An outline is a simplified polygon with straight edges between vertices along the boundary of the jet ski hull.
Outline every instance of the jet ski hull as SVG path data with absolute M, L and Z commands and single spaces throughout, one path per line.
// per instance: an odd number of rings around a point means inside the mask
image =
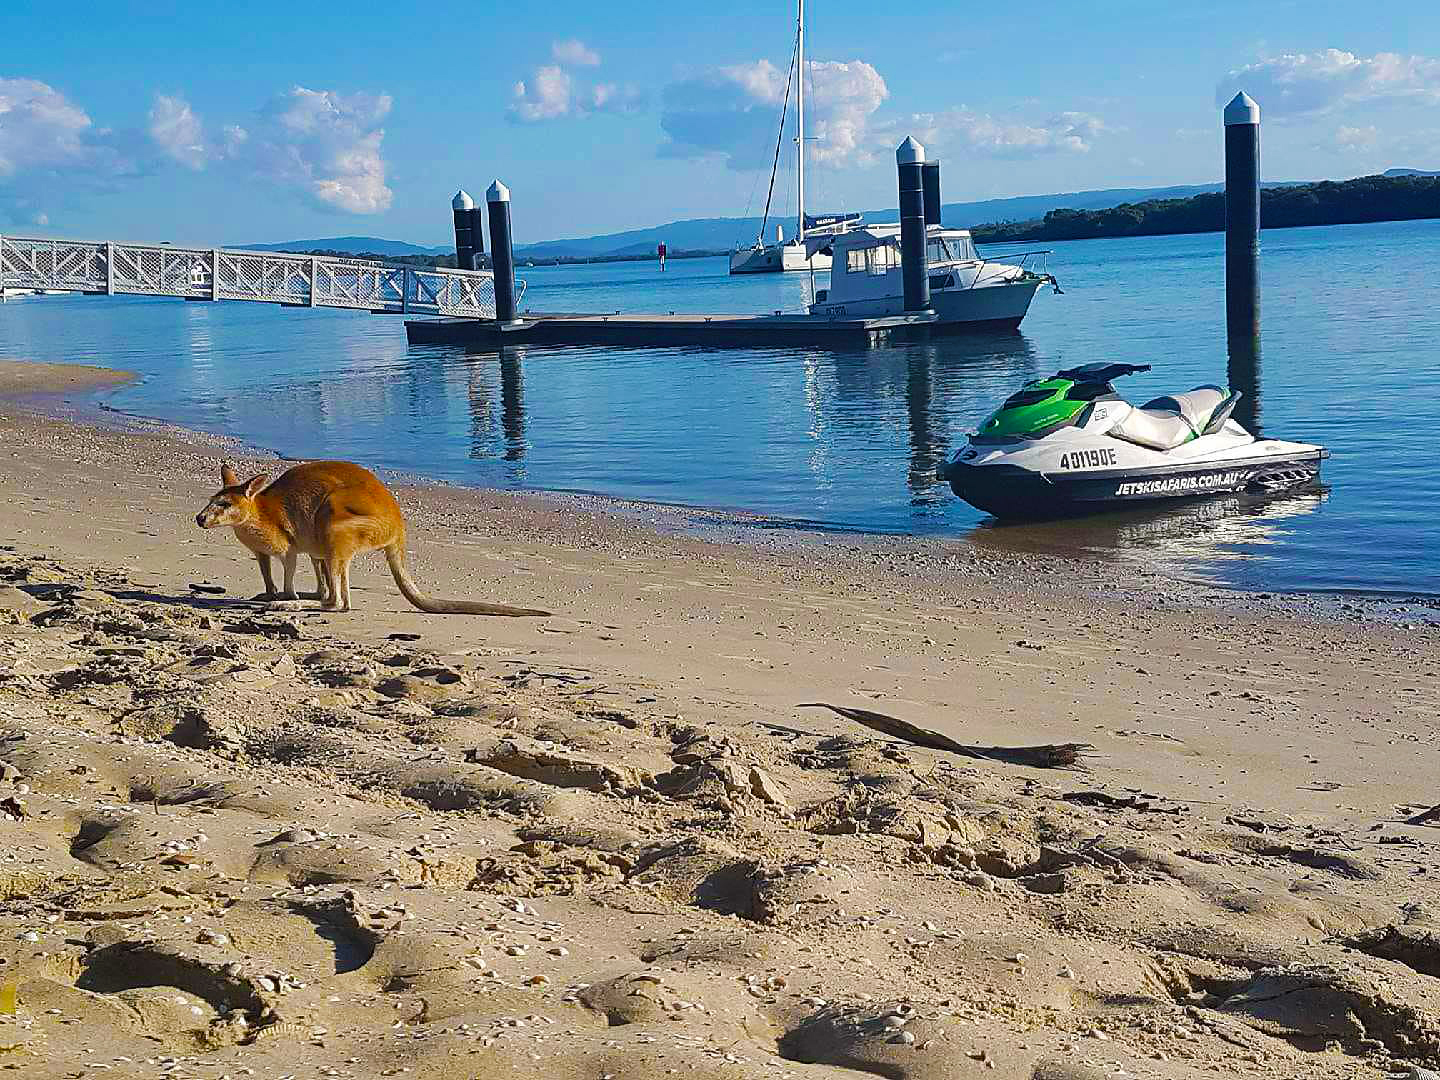
M 1076 516 L 1127 506 L 1180 498 L 1196 498 L 1237 492 L 1274 493 L 1313 484 L 1319 477 L 1321 462 L 1329 453 L 1318 447 L 1288 454 L 1205 462 L 1189 462 L 1137 468 L 1067 472 L 1041 472 L 1006 463 L 969 464 L 957 460 L 946 466 L 942 479 L 949 481 L 953 493 L 977 508 L 1001 518 L 1035 518 Z

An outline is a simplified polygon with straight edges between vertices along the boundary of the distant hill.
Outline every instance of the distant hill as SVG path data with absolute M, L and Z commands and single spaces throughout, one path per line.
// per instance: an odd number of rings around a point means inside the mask
M 570 238 L 518 246 L 516 254 L 531 258 L 553 257 L 580 258 L 620 254 L 629 255 L 652 252 L 661 240 L 671 249 L 729 251 L 738 243 L 754 241 L 762 225 L 759 217 L 690 219 L 680 220 L 648 228 L 580 238 Z M 1054 208 L 1105 209 L 1129 202 L 1179 198 L 1222 189 L 1220 184 L 1142 188 L 1120 188 L 1026 196 L 946 204 L 942 205 L 942 221 L 949 226 L 964 227 L 984 222 L 1036 220 Z M 898 210 L 892 207 L 864 212 L 865 221 L 875 223 L 898 222 Z M 784 227 L 788 236 L 793 224 L 793 216 L 771 217 L 766 229 L 767 239 L 773 239 L 776 223 Z
M 752 241 L 760 233 L 760 217 L 680 219 L 648 228 L 516 245 L 517 258 L 537 261 L 576 260 L 612 257 L 633 258 L 653 254 L 658 243 L 665 242 L 671 253 L 721 252 Z M 1035 222 L 1054 210 L 1096 211 L 1155 201 L 1171 201 L 1221 191 L 1220 183 L 1146 188 L 1116 188 L 1002 198 L 944 204 L 941 219 L 949 226 L 969 227 L 984 223 Z M 345 236 L 279 243 L 242 245 L 242 249 L 269 251 L 334 251 L 351 254 L 367 253 L 389 257 L 454 255 L 451 244 L 430 247 L 366 236 Z M 894 207 L 865 211 L 865 220 L 876 223 L 898 221 L 898 212 Z M 791 230 L 793 217 L 771 217 L 765 232 L 772 239 L 776 223 Z M 1413 169 L 1399 168 L 1388 170 L 1387 177 L 1440 175 Z M 1294 182 L 1272 182 L 1265 187 L 1292 187 Z
M 338 252 L 348 254 L 373 254 L 387 256 L 414 255 L 433 255 L 454 254 L 453 246 L 424 247 L 404 242 L 366 236 L 345 236 L 306 240 L 301 240 L 278 243 L 238 245 L 237 250 L 308 253 L 317 251 Z
M 1397 175 L 1375 175 L 1344 181 L 1265 187 L 1261 192 L 1261 227 L 1278 228 L 1440 218 L 1440 174 L 1401 173 Z M 973 229 L 974 240 L 981 243 L 1047 241 L 1210 232 L 1224 228 L 1224 194 L 1219 192 L 1204 192 L 1185 199 L 1149 200 L 1100 209 L 1061 208 L 1050 211 L 1039 221 L 985 225 Z

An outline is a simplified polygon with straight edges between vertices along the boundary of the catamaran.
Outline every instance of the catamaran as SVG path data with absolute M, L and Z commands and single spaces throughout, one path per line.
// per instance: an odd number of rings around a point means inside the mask
M 780 126 L 761 226 L 756 240 L 748 246 L 739 246 L 730 254 L 730 274 L 830 270 L 832 262 L 831 254 L 806 248 L 807 237 L 838 235 L 857 226 L 861 220 L 861 214 L 810 216 L 805 211 L 804 58 L 804 0 L 797 0 L 797 25 L 794 51 L 780 119 Z M 777 224 L 774 243 L 766 243 L 765 236 L 783 138 L 792 80 L 796 90 L 796 154 L 797 214 L 795 230 L 791 240 L 785 241 L 783 226 Z

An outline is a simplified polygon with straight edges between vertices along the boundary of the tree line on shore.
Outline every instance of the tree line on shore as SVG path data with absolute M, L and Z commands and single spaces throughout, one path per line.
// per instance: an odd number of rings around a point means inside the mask
M 1350 224 L 1440 217 L 1440 176 L 1385 176 L 1373 175 L 1340 182 L 1330 181 L 1261 189 L 1261 221 L 1264 228 Z M 1179 199 L 1145 201 L 1096 210 L 1054 209 L 1039 221 L 993 223 L 973 227 L 972 236 L 976 242 L 1048 241 L 1222 231 L 1224 227 L 1224 194 L 1217 192 Z

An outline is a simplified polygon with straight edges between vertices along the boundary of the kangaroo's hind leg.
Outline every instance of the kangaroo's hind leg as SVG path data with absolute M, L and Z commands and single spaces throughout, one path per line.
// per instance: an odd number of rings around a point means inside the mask
M 351 611 L 349 580 L 349 571 L 353 555 L 338 559 L 338 585 L 340 601 L 338 611 Z

